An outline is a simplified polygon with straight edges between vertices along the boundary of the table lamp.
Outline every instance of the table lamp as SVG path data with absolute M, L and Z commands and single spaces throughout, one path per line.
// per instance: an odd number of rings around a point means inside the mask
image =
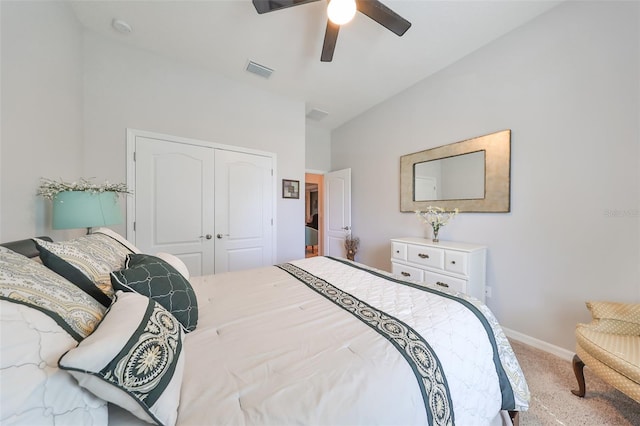
M 123 219 L 118 200 L 118 194 L 115 192 L 69 191 L 64 191 L 57 194 L 53 200 L 53 229 L 61 229 L 86 228 L 89 234 L 92 227 L 106 226 L 121 223 Z

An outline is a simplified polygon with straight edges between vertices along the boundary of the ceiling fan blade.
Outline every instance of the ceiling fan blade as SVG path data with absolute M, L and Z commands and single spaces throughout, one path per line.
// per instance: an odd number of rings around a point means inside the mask
M 357 10 L 364 14 L 399 36 L 401 36 L 410 28 L 411 23 L 387 7 L 378 0 L 356 0 Z
M 326 29 L 321 57 L 321 62 L 331 62 L 332 60 L 340 27 L 339 25 L 335 24 L 329 20 L 327 20 L 327 25 Z
M 286 8 L 316 1 L 319 0 L 253 0 L 253 4 L 259 14 L 261 14 Z

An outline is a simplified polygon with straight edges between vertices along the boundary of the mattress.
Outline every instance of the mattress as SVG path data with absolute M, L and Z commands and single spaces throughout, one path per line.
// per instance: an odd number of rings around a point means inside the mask
M 528 408 L 529 394 L 523 374 L 504 334 L 490 310 L 479 301 L 464 295 L 456 295 L 394 279 L 389 274 L 341 259 L 317 257 L 259 269 L 190 278 L 200 304 L 197 330 L 185 335 L 185 366 L 177 425 L 278 425 L 301 424 L 332 425 L 377 424 L 450 424 L 470 425 L 501 424 L 505 410 L 524 410 Z M 112 425 L 141 423 L 118 407 L 110 406 L 109 421 Z

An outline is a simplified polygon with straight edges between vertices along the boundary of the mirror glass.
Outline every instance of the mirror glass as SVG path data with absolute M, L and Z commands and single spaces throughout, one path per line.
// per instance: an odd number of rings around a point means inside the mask
M 485 151 L 478 151 L 440 159 L 422 162 L 414 164 L 414 201 L 425 201 L 467 199 L 483 199 L 485 194 L 484 178 L 485 172 Z
M 400 208 L 402 212 L 424 211 L 429 206 L 437 206 L 449 211 L 457 208 L 462 212 L 510 212 L 510 129 L 402 156 L 400 160 Z

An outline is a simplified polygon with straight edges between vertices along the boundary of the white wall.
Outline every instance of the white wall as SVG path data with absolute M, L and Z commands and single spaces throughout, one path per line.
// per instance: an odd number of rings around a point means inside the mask
M 82 170 L 82 78 L 81 29 L 67 4 L 56 2 L 23 2 L 1 1 L 1 131 L 0 148 L 1 152 L 0 193 L 0 241 L 8 241 L 45 234 L 62 239 L 72 231 L 50 231 L 50 203 L 35 195 L 41 177 L 70 180 L 77 180 Z
M 126 127 L 273 152 L 277 154 L 277 262 L 304 257 L 304 200 L 282 200 L 279 191 L 281 178 L 304 180 L 305 163 L 305 107 L 303 102 L 293 101 L 236 83 L 201 69 L 183 65 L 142 50 L 130 48 L 82 30 L 68 5 L 63 2 L 2 2 L 2 135 L 0 240 L 5 241 L 45 234 L 61 239 L 83 231 L 54 231 L 50 229 L 49 203 L 35 195 L 40 176 L 73 180 L 83 177 L 114 182 L 126 181 Z M 113 228 L 122 233 L 126 230 L 123 226 Z M 300 226 L 290 226 L 297 221 Z
M 305 154 L 305 165 L 307 170 L 312 170 L 317 172 L 326 171 L 331 171 L 331 131 L 321 127 L 307 119 L 305 138 L 306 149 Z
M 277 153 L 277 263 L 304 256 L 304 200 L 282 199 L 280 193 L 282 178 L 304 181 L 305 135 L 305 107 L 303 102 L 289 100 L 263 91 L 239 84 L 210 72 L 167 59 L 156 54 L 124 45 L 87 31 L 84 37 L 85 174 L 121 181 L 126 179 L 125 142 L 126 128 L 130 128 L 273 152 Z M 290 226 L 295 222 L 299 223 L 299 227 Z
M 506 214 L 461 214 L 441 230 L 441 238 L 489 245 L 487 280 L 494 293 L 488 304 L 505 327 L 569 350 L 573 350 L 575 322 L 590 320 L 583 302 L 594 299 L 640 302 L 640 167 L 639 4 L 635 2 L 566 2 L 332 132 L 332 164 L 334 168 L 351 167 L 353 179 L 352 202 L 353 234 L 361 239 L 359 261 L 390 270 L 390 237 L 425 236 L 429 233 L 413 214 L 399 212 L 399 159 L 401 155 L 505 129 L 512 129 L 511 212 Z

